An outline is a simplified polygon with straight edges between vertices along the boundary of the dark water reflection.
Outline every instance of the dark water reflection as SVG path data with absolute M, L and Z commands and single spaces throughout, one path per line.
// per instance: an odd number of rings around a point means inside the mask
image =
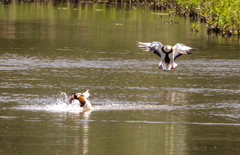
M 206 36 L 204 23 L 199 33 L 190 33 L 191 20 L 167 15 L 138 7 L 126 8 L 119 8 L 103 5 L 82 5 L 75 7 L 68 5 L 24 4 L 18 5 L 14 3 L 10 5 L 0 5 L 0 57 L 1 75 L 0 88 L 1 92 L 0 101 L 1 112 L 0 119 L 0 137 L 1 141 L 0 152 L 4 154 L 160 154 L 240 154 L 240 137 L 239 123 L 240 113 L 239 98 L 240 91 L 239 86 L 240 64 L 239 41 L 236 37 L 228 39 L 215 36 Z M 197 48 L 198 52 L 188 56 L 182 56 L 177 60 L 178 66 L 175 70 L 170 72 L 157 70 L 159 59 L 153 54 L 140 51 L 135 44 L 135 40 L 144 41 L 159 40 L 166 44 L 174 44 L 178 42 Z M 82 113 L 78 107 L 65 105 L 69 94 L 73 91 L 84 91 L 90 89 L 92 96 L 91 101 L 94 107 L 93 111 L 88 113 Z M 171 20 L 177 21 L 179 24 L 167 24 Z

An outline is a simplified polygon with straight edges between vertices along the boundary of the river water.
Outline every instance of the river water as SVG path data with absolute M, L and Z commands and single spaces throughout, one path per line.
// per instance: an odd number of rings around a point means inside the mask
M 205 24 L 200 24 L 200 33 L 191 33 L 191 19 L 174 16 L 169 16 L 164 12 L 158 12 L 141 7 L 115 6 L 100 4 L 83 4 L 78 6 L 67 3 L 57 5 L 37 3 L 12 3 L 7 5 L 0 4 L 0 113 L 0 154 L 122 154 L 143 154 L 192 154 L 240 154 L 240 63 L 239 40 L 235 38 L 224 38 L 214 35 L 207 35 Z M 157 56 L 151 53 L 141 51 L 136 45 L 136 41 L 160 41 L 164 44 L 170 44 L 183 43 L 199 50 L 193 54 L 182 56 L 176 60 L 179 66 L 173 71 L 164 71 L 157 69 L 160 60 Z M 82 112 L 80 108 L 66 105 L 71 92 L 83 92 L 89 88 L 93 107 L 92 112 Z

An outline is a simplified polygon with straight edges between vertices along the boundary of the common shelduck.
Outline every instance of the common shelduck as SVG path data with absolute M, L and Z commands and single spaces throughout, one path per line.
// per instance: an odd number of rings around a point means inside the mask
M 137 46 L 141 48 L 144 51 L 150 51 L 156 54 L 160 57 L 161 57 L 161 61 L 158 68 L 160 69 L 167 70 L 173 70 L 176 68 L 177 64 L 175 63 L 175 59 L 182 55 L 187 54 L 187 55 L 191 54 L 197 49 L 193 48 L 192 48 L 180 43 L 178 43 L 174 46 L 173 47 L 169 45 L 164 45 L 160 42 L 153 42 L 147 43 L 141 42 L 137 42 Z
M 80 107 L 82 107 L 84 111 L 85 110 L 91 110 L 92 108 L 92 106 L 89 100 L 89 96 L 90 96 L 89 90 L 85 91 L 87 92 L 81 93 L 77 93 L 73 92 L 69 100 L 70 105 L 71 104 L 73 100 L 78 100 L 80 104 Z

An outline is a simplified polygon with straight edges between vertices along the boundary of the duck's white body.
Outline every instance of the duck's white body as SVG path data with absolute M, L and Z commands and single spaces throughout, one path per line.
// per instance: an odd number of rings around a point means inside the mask
M 86 102 L 85 104 L 82 108 L 84 109 L 82 110 L 91 110 L 92 108 L 92 106 L 89 100 L 87 99 L 86 98 Z
M 174 62 L 172 63 L 167 63 L 163 61 L 160 61 L 158 69 L 169 70 L 171 70 L 175 69 L 178 64 Z
M 86 101 L 84 105 L 85 106 L 80 107 L 82 106 L 79 106 L 79 100 L 75 99 L 74 99 L 70 105 L 68 106 L 70 106 L 74 109 L 76 110 L 87 111 L 92 110 L 93 107 L 92 106 L 89 100 L 87 99 L 84 100 Z
M 161 57 L 161 60 L 159 64 L 159 69 L 167 70 L 171 70 L 175 69 L 177 65 L 175 61 L 175 59 L 184 54 L 192 54 L 192 52 L 196 50 L 196 49 L 189 47 L 183 44 L 178 43 L 174 46 L 173 47 L 169 45 L 162 45 L 162 43 L 160 42 L 151 42 L 149 43 L 137 42 L 137 46 L 139 47 L 144 51 L 150 51 L 156 54 L 160 57 Z

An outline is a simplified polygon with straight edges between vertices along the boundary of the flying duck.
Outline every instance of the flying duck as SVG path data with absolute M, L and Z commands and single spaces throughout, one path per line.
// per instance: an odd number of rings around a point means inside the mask
M 150 51 L 154 53 L 160 57 L 161 59 L 158 69 L 169 70 L 173 70 L 176 68 L 177 64 L 175 63 L 175 59 L 182 55 L 187 54 L 187 55 L 191 54 L 197 49 L 193 48 L 192 48 L 180 43 L 178 43 L 174 46 L 173 47 L 169 45 L 164 45 L 160 42 L 153 42 L 147 43 L 141 42 L 137 42 L 137 46 L 141 48 L 144 51 Z
M 69 100 L 70 105 L 71 104 L 73 100 L 78 100 L 80 104 L 80 107 L 82 107 L 84 111 L 85 110 L 91 110 L 92 108 L 92 106 L 89 100 L 89 96 L 90 96 L 89 90 L 85 91 L 87 92 L 81 93 L 77 93 L 73 92 Z

